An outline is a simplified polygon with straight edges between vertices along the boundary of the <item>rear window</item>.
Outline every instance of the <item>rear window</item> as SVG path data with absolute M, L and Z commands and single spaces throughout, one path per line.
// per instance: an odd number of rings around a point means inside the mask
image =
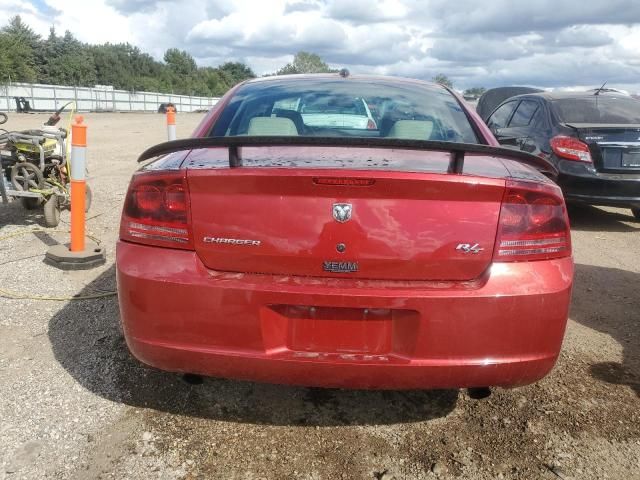
M 552 100 L 552 105 L 560 121 L 564 123 L 589 123 L 612 124 L 640 124 L 640 101 L 634 99 L 629 97 L 617 97 L 598 95 L 591 97 Z
M 266 135 L 284 135 L 348 137 L 379 137 L 478 143 L 477 137 L 465 113 L 455 97 L 440 87 L 399 82 L 320 79 L 302 79 L 295 81 L 269 81 L 250 83 L 240 88 L 225 108 L 211 132 L 211 136 Z

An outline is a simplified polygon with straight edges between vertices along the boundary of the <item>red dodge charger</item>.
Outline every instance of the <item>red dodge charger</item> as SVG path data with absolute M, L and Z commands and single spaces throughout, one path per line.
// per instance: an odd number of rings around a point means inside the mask
M 122 322 L 129 349 L 141 362 L 165 370 L 277 383 L 330 387 L 389 389 L 514 386 L 532 383 L 551 371 L 560 351 L 568 314 L 573 276 L 569 223 L 562 192 L 554 182 L 555 168 L 539 157 L 501 147 L 477 115 L 450 89 L 416 80 L 352 75 L 343 70 L 339 74 L 272 77 L 249 81 L 234 88 L 219 101 L 190 138 L 157 145 L 144 152 L 139 160 L 150 160 L 132 178 L 123 209 L 117 253 L 117 275 Z

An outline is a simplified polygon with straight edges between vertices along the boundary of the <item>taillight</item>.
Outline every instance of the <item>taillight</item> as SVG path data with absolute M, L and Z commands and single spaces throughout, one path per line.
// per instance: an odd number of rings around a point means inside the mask
M 193 249 L 193 241 L 190 223 L 189 199 L 184 170 L 138 173 L 133 177 L 126 196 L 120 227 L 120 238 L 127 241 L 165 247 L 188 249 Z
M 589 163 L 593 163 L 588 145 L 576 138 L 561 135 L 553 137 L 550 141 L 550 145 L 554 153 L 559 157 L 564 159 Z
M 549 184 L 539 184 L 527 182 L 508 181 L 501 208 L 497 239 L 493 260 L 501 262 L 541 260 L 571 256 L 571 249 L 570 230 L 568 217 L 564 201 L 559 187 Z

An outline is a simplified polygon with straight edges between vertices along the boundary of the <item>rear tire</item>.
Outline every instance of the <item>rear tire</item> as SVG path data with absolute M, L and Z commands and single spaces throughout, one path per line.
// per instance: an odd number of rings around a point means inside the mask
M 28 191 L 33 188 L 38 189 L 44 188 L 44 179 L 42 171 L 35 165 L 29 162 L 24 161 L 11 166 L 10 175 L 11 182 L 16 190 L 23 191 Z
M 85 186 L 85 212 L 88 212 L 92 204 L 92 199 L 93 197 L 91 188 L 88 183 Z M 69 196 L 68 199 L 62 203 L 61 208 L 71 210 L 71 200 Z
M 34 210 L 38 208 L 42 205 L 42 199 L 40 198 L 26 197 L 22 197 L 20 200 L 23 207 L 27 210 Z
M 640 208 L 632 208 L 631 211 L 635 218 L 639 220 L 640 220 Z
M 44 213 L 45 225 L 48 227 L 55 227 L 59 225 L 60 219 L 60 208 L 59 201 L 57 195 L 53 194 L 45 201 L 44 208 Z

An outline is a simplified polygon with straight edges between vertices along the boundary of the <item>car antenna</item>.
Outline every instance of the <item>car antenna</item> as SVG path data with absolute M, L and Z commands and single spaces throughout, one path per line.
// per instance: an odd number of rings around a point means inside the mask
M 598 96 L 604 88 L 606 86 L 607 82 L 606 80 L 601 87 L 597 89 L 596 90 L 594 94 L 596 96 Z

